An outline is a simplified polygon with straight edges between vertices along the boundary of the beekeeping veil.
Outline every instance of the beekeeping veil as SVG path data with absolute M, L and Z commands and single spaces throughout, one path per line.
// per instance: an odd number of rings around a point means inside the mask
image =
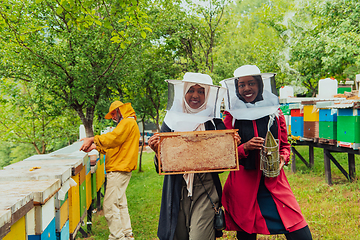
M 258 67 L 254 65 L 244 65 L 235 70 L 233 78 L 225 79 L 220 82 L 223 87 L 227 88 L 227 92 L 224 99 L 225 105 L 225 110 L 229 112 L 235 119 L 242 120 L 255 120 L 269 115 L 276 114 L 280 106 L 278 97 L 272 93 L 272 89 L 271 80 L 276 75 L 273 73 L 261 73 Z M 259 89 L 258 95 L 254 101 L 248 104 L 241 96 L 238 91 L 237 82 L 239 78 L 245 76 L 254 76 L 258 83 Z
M 167 112 L 164 121 L 169 127 L 171 129 L 175 131 L 192 131 L 196 129 L 198 125 L 214 118 L 220 118 L 220 108 L 221 102 L 226 91 L 226 89 L 222 87 L 213 85 L 211 77 L 206 74 L 186 72 L 182 80 L 166 80 L 168 83 L 168 97 Z M 185 100 L 185 96 L 188 90 L 195 85 L 199 85 L 205 89 L 205 101 L 201 106 L 196 109 L 190 107 Z

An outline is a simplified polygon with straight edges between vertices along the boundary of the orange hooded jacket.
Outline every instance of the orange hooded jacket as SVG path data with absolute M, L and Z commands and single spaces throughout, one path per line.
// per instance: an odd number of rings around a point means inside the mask
M 136 122 L 136 117 L 135 112 L 130 103 L 125 103 L 127 104 L 122 104 L 119 108 L 123 118 L 118 124 L 116 128 L 111 132 L 101 135 L 96 135 L 94 138 L 94 142 L 96 146 L 96 150 L 106 155 L 105 162 L 105 166 L 106 172 L 118 171 L 127 172 L 131 172 L 137 168 L 137 164 L 139 144 L 140 134 L 138 126 Z

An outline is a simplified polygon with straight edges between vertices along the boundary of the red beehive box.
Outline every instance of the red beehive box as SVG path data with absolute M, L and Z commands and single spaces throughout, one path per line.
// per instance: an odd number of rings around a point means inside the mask
M 302 110 L 300 109 L 291 109 L 291 116 L 296 117 L 303 117 L 304 115 Z

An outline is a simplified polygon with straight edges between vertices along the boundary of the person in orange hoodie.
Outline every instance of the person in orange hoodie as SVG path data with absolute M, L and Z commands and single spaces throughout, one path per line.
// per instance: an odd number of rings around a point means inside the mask
M 119 101 L 115 101 L 111 105 L 108 112 L 104 118 L 114 120 L 117 124 L 116 128 L 111 132 L 79 140 L 84 142 L 80 149 L 81 151 L 89 152 L 94 149 L 106 155 L 105 166 L 107 182 L 106 190 L 103 204 L 104 214 L 108 224 L 110 232 L 109 239 L 113 240 L 118 239 L 124 240 L 133 239 L 130 217 L 128 212 L 127 201 L 125 192 L 131 177 L 131 172 L 137 168 L 138 151 L 140 135 L 139 129 L 136 120 L 135 112 L 130 103 L 123 103 Z

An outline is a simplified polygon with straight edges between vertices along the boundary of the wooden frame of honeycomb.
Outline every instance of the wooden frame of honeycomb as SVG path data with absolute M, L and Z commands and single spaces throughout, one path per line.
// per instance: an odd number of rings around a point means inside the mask
M 228 130 L 193 131 L 191 132 L 169 132 L 159 133 L 160 137 L 160 141 L 158 151 L 158 159 L 159 175 L 192 173 L 211 172 L 218 172 L 239 170 L 238 154 L 236 142 L 233 135 L 238 131 L 235 129 L 230 129 Z

